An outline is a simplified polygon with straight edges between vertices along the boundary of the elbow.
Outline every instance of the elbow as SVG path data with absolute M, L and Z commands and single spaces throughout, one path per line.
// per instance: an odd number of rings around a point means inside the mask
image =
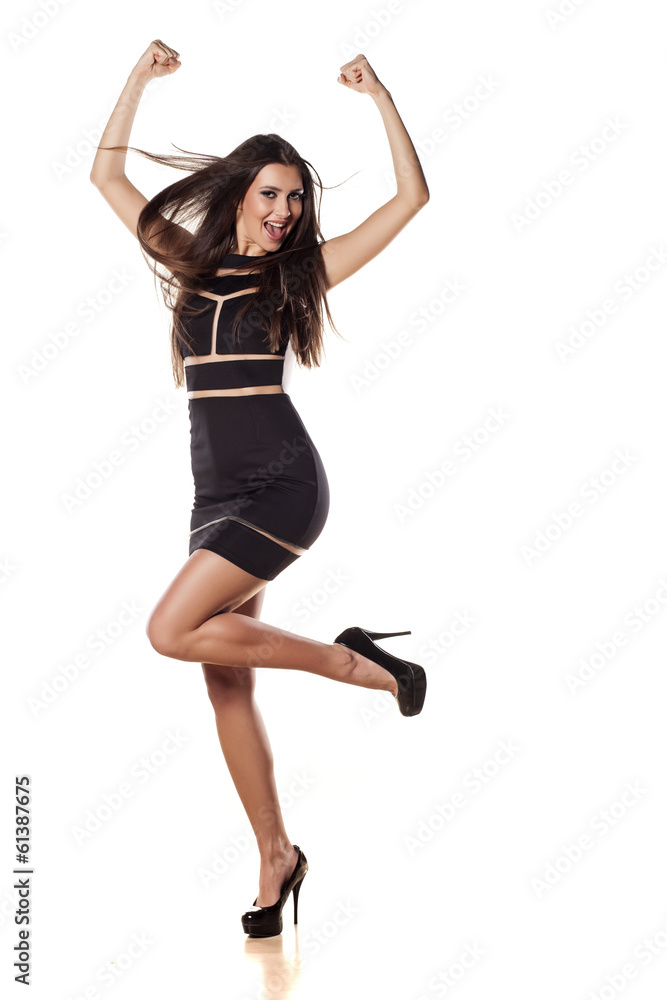
M 429 193 L 427 189 L 418 194 L 412 193 L 409 196 L 405 195 L 401 196 L 397 195 L 395 197 L 400 199 L 406 207 L 406 211 L 411 215 L 415 214 L 425 206 L 429 200 Z
M 106 174 L 97 171 L 93 168 L 90 173 L 90 181 L 101 191 L 113 178 Z
M 409 203 L 410 209 L 415 213 L 422 209 L 428 202 L 430 197 L 428 189 L 424 188 L 417 193 L 412 192 L 410 196 L 405 198 L 406 202 Z

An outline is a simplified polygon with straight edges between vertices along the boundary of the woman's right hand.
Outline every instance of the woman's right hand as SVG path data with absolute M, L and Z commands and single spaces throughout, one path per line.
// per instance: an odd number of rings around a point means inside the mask
M 178 58 L 179 53 L 158 39 L 154 39 L 150 44 L 133 69 L 131 75 L 147 81 L 173 73 L 180 67 L 181 63 Z

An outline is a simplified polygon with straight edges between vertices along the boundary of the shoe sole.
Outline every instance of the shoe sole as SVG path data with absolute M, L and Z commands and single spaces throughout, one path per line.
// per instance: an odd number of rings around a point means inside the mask
M 408 711 L 400 713 L 408 716 L 414 716 L 420 713 L 424 704 L 427 684 L 425 671 L 421 666 L 410 661 L 401 661 L 411 668 L 412 674 L 412 702 Z
M 272 931 L 269 933 L 257 933 L 246 930 L 244 926 L 244 931 L 249 938 L 265 938 L 270 937 L 282 935 L 283 929 L 282 926 L 279 931 Z

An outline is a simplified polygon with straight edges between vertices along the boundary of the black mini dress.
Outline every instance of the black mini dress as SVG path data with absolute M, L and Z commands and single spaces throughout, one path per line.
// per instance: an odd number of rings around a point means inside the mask
M 195 317 L 184 317 L 184 324 L 192 339 L 192 349 L 181 344 L 189 402 L 191 462 L 195 493 L 190 522 L 189 555 L 199 548 L 211 550 L 257 578 L 270 581 L 300 556 L 279 543 L 282 541 L 307 551 L 322 531 L 329 512 L 329 487 L 322 460 L 287 391 L 224 395 L 198 395 L 211 390 L 283 385 L 286 355 L 291 349 L 288 332 L 283 332 L 280 350 L 270 352 L 267 335 L 251 310 L 232 339 L 232 323 L 237 311 L 257 289 L 257 274 L 239 272 L 216 276 L 191 300 L 196 309 L 209 303 L 207 309 Z M 230 254 L 221 259 L 220 269 L 252 263 L 253 256 Z

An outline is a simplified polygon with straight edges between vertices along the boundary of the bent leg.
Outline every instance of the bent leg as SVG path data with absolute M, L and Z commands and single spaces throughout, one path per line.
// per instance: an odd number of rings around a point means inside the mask
M 197 549 L 190 557 L 151 613 L 146 630 L 153 647 L 163 655 L 178 659 L 246 669 L 260 666 L 303 670 L 341 682 L 397 694 L 397 681 L 384 667 L 338 643 L 326 643 L 301 636 L 233 611 L 265 586 L 267 582 L 249 574 L 218 554 L 205 549 Z

